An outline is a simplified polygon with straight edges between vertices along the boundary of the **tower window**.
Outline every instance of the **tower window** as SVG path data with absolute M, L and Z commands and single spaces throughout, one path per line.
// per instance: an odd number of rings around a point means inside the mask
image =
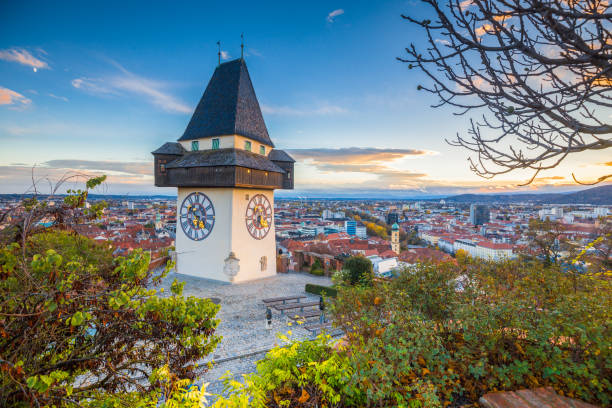
M 220 141 L 218 138 L 214 138 L 213 140 L 212 138 L 212 149 L 215 150 L 219 149 Z
M 261 155 L 265 155 L 265 146 L 261 145 L 260 146 L 260 153 Z
M 165 173 L 166 171 L 166 166 L 165 161 L 161 161 L 160 164 L 160 173 Z
M 249 141 L 245 141 L 245 146 L 244 148 L 245 150 L 250 152 L 252 149 L 251 142 Z
M 198 151 L 199 149 L 199 141 L 196 140 L 191 142 L 191 150 L 194 151 Z
M 291 179 L 291 172 L 287 172 L 287 178 L 290 179 Z

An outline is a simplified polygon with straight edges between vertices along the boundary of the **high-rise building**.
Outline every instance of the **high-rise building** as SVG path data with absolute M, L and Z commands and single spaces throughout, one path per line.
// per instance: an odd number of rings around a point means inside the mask
M 470 207 L 470 223 L 475 226 L 484 224 L 490 222 L 490 214 L 489 207 L 485 205 L 472 204 Z
M 345 221 L 345 230 L 348 235 L 356 235 L 356 231 L 357 223 L 355 220 L 349 220 Z
M 268 133 L 245 62 L 242 58 L 218 65 L 182 136 L 175 142 L 168 142 L 153 152 L 155 185 L 161 187 L 174 187 L 178 189 L 176 245 L 176 269 L 181 273 L 228 282 L 241 282 L 276 275 L 276 254 L 274 216 L 274 189 L 293 189 L 293 174 L 294 161 L 286 152 L 276 149 Z
M 386 221 L 388 225 L 390 225 L 397 224 L 395 223 L 399 222 L 399 216 L 397 212 L 390 212 L 387 214 Z
M 367 228 L 362 224 L 358 224 L 356 227 L 355 232 L 356 230 L 356 236 L 359 238 L 366 239 L 367 237 Z

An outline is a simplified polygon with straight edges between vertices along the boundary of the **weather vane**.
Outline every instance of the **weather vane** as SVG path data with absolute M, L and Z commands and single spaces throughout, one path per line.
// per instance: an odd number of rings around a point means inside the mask
M 244 49 L 244 35 L 245 34 L 241 33 L 241 59 L 243 59 Z
M 221 50 L 220 41 L 217 41 L 218 49 L 218 64 L 220 65 L 221 54 Z

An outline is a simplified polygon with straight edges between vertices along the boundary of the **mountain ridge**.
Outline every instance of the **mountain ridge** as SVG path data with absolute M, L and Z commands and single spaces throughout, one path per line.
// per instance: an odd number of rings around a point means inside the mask
M 462 194 L 448 197 L 443 200 L 448 202 L 459 203 L 514 203 L 527 202 L 535 204 L 580 204 L 603 205 L 612 205 L 612 184 L 590 188 L 576 192 L 562 193 L 520 193 L 498 194 Z

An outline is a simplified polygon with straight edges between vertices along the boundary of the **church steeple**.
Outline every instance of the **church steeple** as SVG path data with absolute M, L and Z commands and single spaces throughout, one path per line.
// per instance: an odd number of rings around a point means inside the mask
M 242 58 L 220 64 L 216 69 L 200 101 L 197 106 L 191 119 L 179 141 L 191 140 L 235 134 L 247 137 L 270 146 L 275 147 L 270 139 L 252 83 L 244 59 Z

